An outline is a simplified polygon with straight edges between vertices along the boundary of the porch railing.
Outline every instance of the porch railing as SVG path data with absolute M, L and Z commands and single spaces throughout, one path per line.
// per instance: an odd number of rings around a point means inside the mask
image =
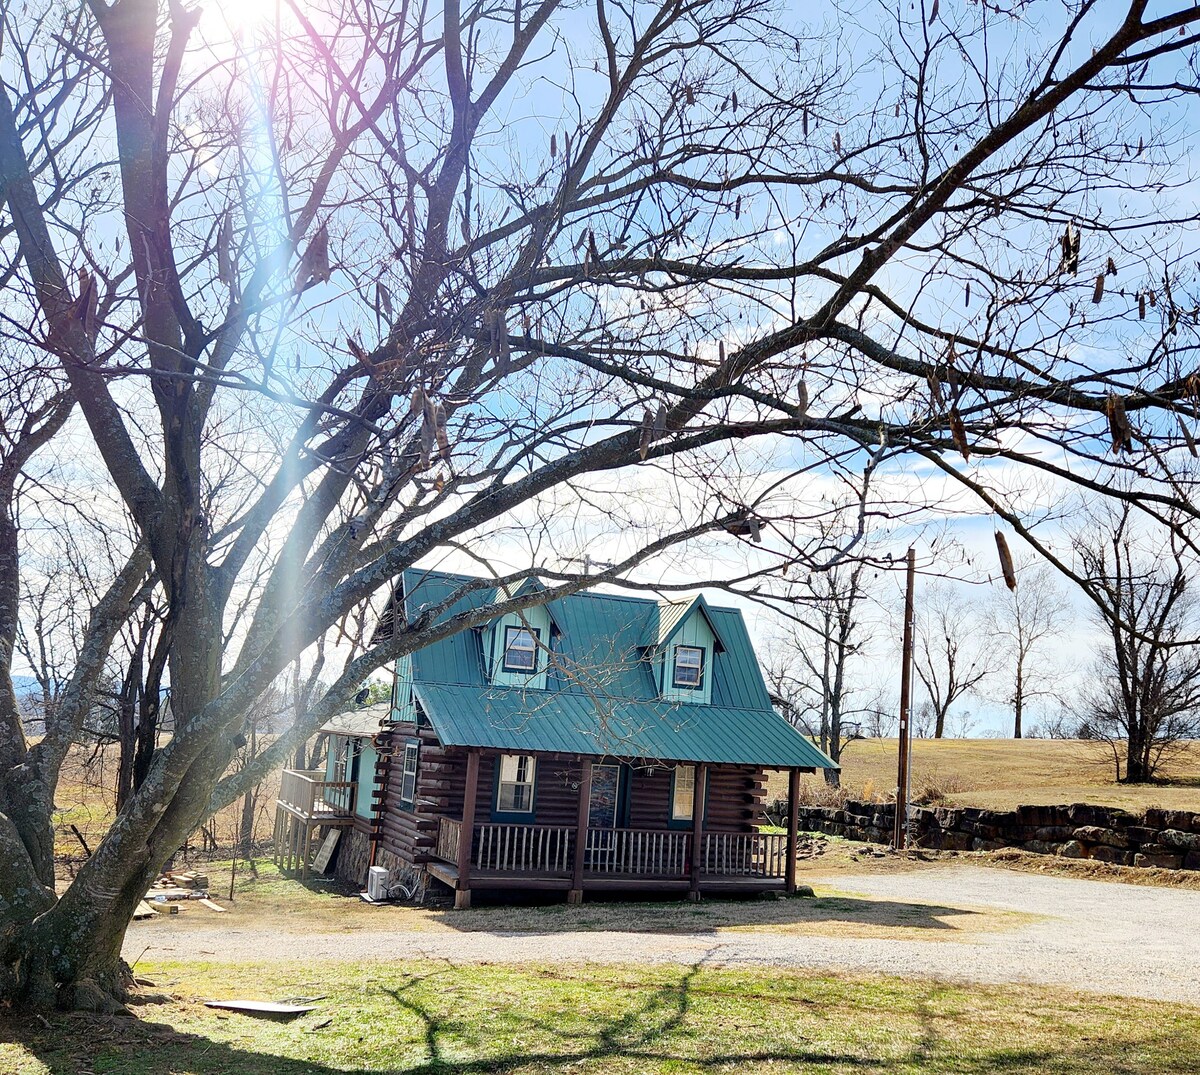
M 687 874 L 691 834 L 683 831 L 614 829 L 588 829 L 585 845 L 585 871 L 596 873 L 634 875 L 683 876 Z
M 685 877 L 689 874 L 693 834 L 681 830 L 588 829 L 584 849 L 584 873 L 591 875 Z M 475 825 L 471 858 L 473 870 L 538 874 L 569 874 L 574 867 L 575 827 L 498 824 Z M 705 832 L 701 848 L 700 871 L 701 875 L 771 879 L 786 877 L 787 837 L 782 834 Z M 435 857 L 450 863 L 457 863 L 462 835 L 462 821 L 440 817 L 434 849 Z
M 326 781 L 322 770 L 305 771 L 283 770 L 277 802 L 306 817 L 322 815 L 345 816 L 353 813 L 355 784 L 350 781 Z
M 537 826 L 498 824 L 478 825 L 474 834 L 473 865 L 480 870 L 511 871 L 546 873 L 567 873 L 572 869 L 575 829 L 570 827 Z
M 749 833 L 705 833 L 700 872 L 706 874 L 746 877 L 777 878 L 786 876 L 787 838 L 785 834 Z
M 457 863 L 461 836 L 462 822 L 444 817 L 438 817 L 438 828 L 434 851 L 435 856 L 450 863 Z

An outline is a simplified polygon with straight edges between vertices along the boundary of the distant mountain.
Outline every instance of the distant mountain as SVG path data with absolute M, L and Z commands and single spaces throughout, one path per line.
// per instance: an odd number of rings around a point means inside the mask
M 45 727 L 40 717 L 34 714 L 40 714 L 40 707 L 33 704 L 40 694 L 40 688 L 37 682 L 33 677 L 25 676 L 13 676 L 13 682 L 19 710 L 22 714 L 22 721 L 26 735 L 37 736 L 44 735 Z

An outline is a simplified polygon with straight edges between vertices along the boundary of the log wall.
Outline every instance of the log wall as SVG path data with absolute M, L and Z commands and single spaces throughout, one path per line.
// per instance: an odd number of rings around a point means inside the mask
M 468 751 L 461 748 L 442 748 L 431 728 L 418 728 L 411 723 L 396 725 L 390 733 L 390 745 L 384 747 L 383 808 L 378 823 L 379 846 L 403 862 L 419 866 L 429 861 L 436 838 L 438 816 L 462 817 Z M 764 770 L 751 767 L 722 766 L 709 768 L 709 795 L 705 826 L 714 831 L 755 832 L 762 816 L 766 785 Z M 575 826 L 577 819 L 582 760 L 574 755 L 538 754 L 535 786 L 533 824 Z M 634 768 L 629 779 L 629 828 L 664 829 L 670 827 L 669 817 L 672 771 L 669 767 Z M 415 737 L 421 740 L 415 810 L 402 806 L 399 800 L 405 740 Z M 475 821 L 482 825 L 491 822 L 497 752 L 485 752 L 481 759 Z

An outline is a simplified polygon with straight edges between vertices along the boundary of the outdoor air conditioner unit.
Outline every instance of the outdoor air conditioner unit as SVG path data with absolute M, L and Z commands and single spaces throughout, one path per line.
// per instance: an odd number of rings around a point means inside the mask
M 388 881 L 389 871 L 385 868 L 377 866 L 371 866 L 368 871 L 367 888 L 367 895 L 373 901 L 385 901 L 388 897 Z

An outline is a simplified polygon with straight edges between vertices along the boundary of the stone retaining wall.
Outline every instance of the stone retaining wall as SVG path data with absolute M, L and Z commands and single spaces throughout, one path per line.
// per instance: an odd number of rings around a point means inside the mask
M 1200 870 L 1200 813 L 1152 809 L 1139 816 L 1120 809 L 1084 804 L 1065 806 L 1023 806 L 1012 812 L 950 807 L 909 808 L 909 840 L 918 847 L 947 850 L 993 850 L 1012 847 L 1032 852 L 1134 866 Z M 850 801 L 840 808 L 800 807 L 800 829 L 875 843 L 891 843 L 895 812 L 895 805 Z

